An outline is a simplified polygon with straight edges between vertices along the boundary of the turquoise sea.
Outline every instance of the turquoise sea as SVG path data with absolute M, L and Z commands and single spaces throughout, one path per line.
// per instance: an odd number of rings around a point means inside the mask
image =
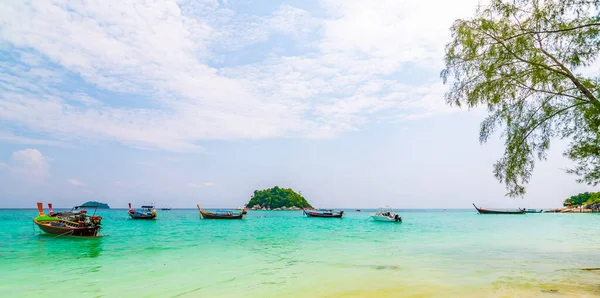
M 600 214 L 562 214 L 478 215 L 475 210 L 399 210 L 404 222 L 400 224 L 368 221 L 370 211 L 356 212 L 347 210 L 343 219 L 304 218 L 301 211 L 249 211 L 244 220 L 200 220 L 197 210 L 158 210 L 159 219 L 152 221 L 129 220 L 126 210 L 107 210 L 99 212 L 103 217 L 103 239 L 82 239 L 42 234 L 31 222 L 37 210 L 0 210 L 0 291 L 2 297 L 34 297 L 43 296 L 80 297 L 287 297 L 600 297 L 600 271 L 580 269 L 600 267 Z

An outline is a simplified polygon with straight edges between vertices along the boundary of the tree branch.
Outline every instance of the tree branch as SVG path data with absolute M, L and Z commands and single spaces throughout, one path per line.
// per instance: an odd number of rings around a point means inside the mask
M 582 104 L 584 104 L 584 102 L 579 102 L 565 108 L 559 110 L 554 113 L 553 113 L 538 123 L 532 128 L 527 133 L 523 138 L 521 141 L 521 144 L 523 144 L 530 134 L 542 124 L 549 120 L 555 116 L 567 110 Z
M 589 103 L 589 100 L 571 95 L 569 94 L 561 93 L 548 90 L 537 89 L 526 85 L 520 82 L 514 81 L 512 81 L 516 84 L 520 85 L 520 87 L 527 90 L 531 90 L 537 92 L 545 93 L 558 96 L 563 96 L 571 98 L 580 101 L 580 102 Z
M 566 76 L 570 79 L 573 83 L 589 100 L 593 105 L 600 109 L 600 101 L 594 96 L 592 92 L 583 85 L 572 73 L 568 68 L 558 61 L 558 59 L 546 51 L 545 51 L 542 43 L 538 35 L 538 42 L 541 52 L 543 53 L 561 68 Z
M 524 32 L 511 36 L 505 38 L 506 41 L 526 35 L 548 34 L 556 33 L 560 33 L 572 31 L 585 28 L 590 27 L 600 26 L 600 23 L 588 23 L 590 24 L 586 24 L 568 28 L 552 30 L 538 30 L 540 31 L 532 30 L 523 30 Z
M 543 64 L 527 60 L 522 58 L 517 55 L 512 51 L 510 49 L 504 42 L 495 36 L 484 31 L 481 31 L 473 28 L 471 29 L 476 30 L 489 37 L 495 40 L 512 56 L 516 59 L 524 63 L 537 66 L 543 68 L 552 72 L 563 74 L 563 75 L 568 77 L 568 73 L 563 72 L 565 71 L 555 69 Z M 556 63 L 560 66 L 562 64 L 558 63 Z

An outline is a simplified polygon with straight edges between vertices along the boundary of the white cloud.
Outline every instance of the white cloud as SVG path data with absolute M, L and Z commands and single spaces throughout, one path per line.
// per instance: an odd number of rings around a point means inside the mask
M 46 159 L 38 149 L 24 149 L 13 153 L 11 162 L 9 164 L 5 163 L 0 163 L 1 166 L 16 174 L 21 175 L 25 179 L 37 180 L 46 178 L 49 174 L 49 167 Z
M 4 141 L 12 143 L 22 144 L 39 145 L 43 145 L 63 147 L 68 146 L 65 143 L 58 141 L 42 139 L 38 139 L 20 136 L 18 136 L 10 132 L 4 132 L 0 131 L 0 141 Z
M 191 183 L 191 182 L 186 185 L 190 188 L 196 188 L 207 187 L 211 187 L 216 186 L 216 184 L 212 182 L 205 182 L 201 184 L 195 183 Z
M 11 70 L 0 75 L 0 120 L 62 140 L 114 140 L 136 148 L 178 151 L 203 151 L 198 143 L 205 140 L 254 139 L 290 136 L 325 138 L 356 129 L 382 114 L 389 113 L 407 119 L 431 116 L 448 111 L 441 95 L 437 74 L 441 65 L 443 47 L 449 36 L 448 28 L 458 15 L 472 13 L 475 1 L 456 2 L 440 1 L 365 1 L 323 0 L 324 16 L 313 16 L 310 12 L 284 4 L 270 16 L 256 16 L 245 14 L 220 6 L 218 2 L 152 1 L 141 3 L 125 3 L 120 1 L 78 2 L 17 1 L 0 3 L 0 31 L 4 40 L 19 49 L 29 48 L 40 54 L 24 53 L 18 65 L 0 64 L 2 68 Z M 227 60 L 229 54 L 253 44 L 266 41 L 273 33 L 289 35 L 304 53 L 289 57 L 266 51 L 266 60 L 223 67 L 210 66 L 216 61 Z M 109 102 L 84 91 L 58 89 L 55 83 L 69 81 L 74 73 L 103 91 L 144 98 L 125 104 Z M 433 79 L 414 84 L 401 83 L 412 74 L 404 72 L 408 64 L 436 73 Z M 43 59 L 48 59 L 59 66 L 44 66 Z
M 70 184 L 74 186 L 84 186 L 87 185 L 83 182 L 79 180 L 73 178 L 69 178 L 68 177 L 67 182 Z
M 409 62 L 428 63 L 433 66 L 440 67 L 441 59 L 445 44 L 449 39 L 449 28 L 454 20 L 459 17 L 472 15 L 477 1 L 447 1 L 427 0 L 418 2 L 405 0 L 357 1 L 335 0 L 327 0 L 323 2 L 330 17 L 325 23 L 323 41 L 319 46 L 325 53 L 340 53 L 353 54 L 371 63 L 369 70 L 376 70 L 382 72 L 388 72 L 395 71 L 403 63 Z

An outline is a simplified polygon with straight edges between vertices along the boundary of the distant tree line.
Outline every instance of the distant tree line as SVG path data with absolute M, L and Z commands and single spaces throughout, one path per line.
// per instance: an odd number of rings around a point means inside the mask
M 587 205 L 591 204 L 600 203 L 600 192 L 584 192 L 586 193 L 581 193 L 577 195 L 571 196 L 572 197 L 566 199 L 563 204 L 565 206 L 569 205 L 576 206 Z
M 260 190 L 255 190 L 250 200 L 246 206 L 251 207 L 258 205 L 262 207 L 271 208 L 271 209 L 278 208 L 287 207 L 312 208 L 312 206 L 308 203 L 304 197 L 296 192 L 289 188 L 281 188 L 277 186 L 268 189 Z

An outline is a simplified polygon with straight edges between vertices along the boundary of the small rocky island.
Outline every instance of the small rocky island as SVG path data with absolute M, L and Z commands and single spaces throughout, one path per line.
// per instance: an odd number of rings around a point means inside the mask
M 564 208 L 560 208 L 548 211 L 548 212 L 563 213 L 583 213 L 600 212 L 600 192 L 587 192 L 572 196 L 566 199 L 563 204 Z
M 246 207 L 252 210 L 290 210 L 313 209 L 313 208 L 306 200 L 303 196 L 288 188 L 281 188 L 276 186 L 272 188 L 261 190 L 255 190 L 251 198 Z
M 88 201 L 81 205 L 81 206 L 86 207 L 95 207 L 99 209 L 110 209 L 109 205 L 108 204 L 95 201 Z

